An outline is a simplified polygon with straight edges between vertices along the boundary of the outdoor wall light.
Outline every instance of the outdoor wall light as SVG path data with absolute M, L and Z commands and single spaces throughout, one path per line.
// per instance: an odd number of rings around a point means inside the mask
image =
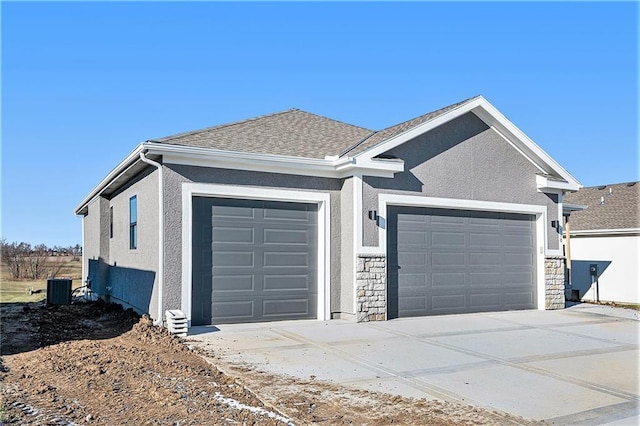
M 556 220 L 552 220 L 551 222 L 551 226 L 555 229 L 558 229 L 558 224 L 560 223 Z
M 375 210 L 369 210 L 368 212 L 368 216 L 370 220 L 377 220 L 378 216 L 377 215 L 377 211 Z

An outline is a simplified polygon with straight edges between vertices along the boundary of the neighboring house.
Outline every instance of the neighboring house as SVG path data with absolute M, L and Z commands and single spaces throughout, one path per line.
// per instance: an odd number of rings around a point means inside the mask
M 425 315 L 520 309 L 564 308 L 564 259 L 561 230 L 563 193 L 580 189 L 580 183 L 482 97 L 478 96 L 379 131 L 373 131 L 295 109 L 141 143 L 80 203 L 75 213 L 83 216 L 84 273 L 99 296 L 148 313 L 160 324 L 166 309 L 182 309 L 192 325 L 311 318 L 321 319 L 346 318 L 363 321 Z
M 566 225 L 570 238 L 570 283 L 567 287 L 567 297 L 572 300 L 594 301 L 594 300 L 619 302 L 640 303 L 640 216 L 639 212 L 640 198 L 640 182 L 625 183 L 584 188 L 575 193 L 567 194 L 564 202 L 586 207 L 585 210 L 572 212 Z M 591 267 L 595 265 L 595 269 L 592 274 Z

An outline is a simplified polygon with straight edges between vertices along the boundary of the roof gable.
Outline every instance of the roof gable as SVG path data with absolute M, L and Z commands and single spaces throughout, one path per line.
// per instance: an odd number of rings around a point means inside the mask
M 640 201 L 640 182 L 632 182 L 583 188 L 574 193 L 566 194 L 563 202 L 587 206 L 585 210 L 574 212 L 570 214 L 571 231 L 605 230 L 622 229 L 640 229 L 639 205 Z
M 428 113 L 372 133 L 371 135 L 356 145 L 351 147 L 340 155 L 341 157 L 347 155 L 352 156 L 363 152 L 383 142 L 440 116 L 466 103 L 471 100 L 479 98 L 479 96 L 468 99 Z
M 540 172 L 536 178 L 538 187 L 541 191 L 554 191 L 577 190 L 582 187 L 579 181 L 569 173 L 486 100 L 480 95 L 467 100 L 384 130 L 390 135 L 380 142 L 374 134 L 371 138 L 372 142 L 365 141 L 359 146 L 363 149 L 354 148 L 353 155 L 355 159 L 371 160 L 395 147 L 467 113 L 471 111 L 508 142 L 526 158 L 537 167 Z M 553 177 L 551 179 L 543 176 Z

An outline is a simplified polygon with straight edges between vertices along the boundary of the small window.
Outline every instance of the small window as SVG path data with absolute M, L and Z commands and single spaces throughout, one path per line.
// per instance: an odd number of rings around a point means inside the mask
M 110 238 L 113 238 L 113 206 L 111 206 L 110 209 L 110 219 L 109 226 Z
M 137 249 L 137 195 L 130 198 L 129 206 L 130 220 L 130 249 Z

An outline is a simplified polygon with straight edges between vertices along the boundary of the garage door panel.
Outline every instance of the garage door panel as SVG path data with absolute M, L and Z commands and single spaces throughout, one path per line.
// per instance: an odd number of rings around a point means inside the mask
M 401 241 L 403 244 L 412 245 L 410 244 L 423 246 L 427 244 L 427 235 L 423 232 L 408 231 L 404 232 L 398 232 L 398 241 Z
M 418 312 L 423 311 L 427 306 L 425 297 L 413 297 L 409 298 L 399 298 L 399 311 L 411 311 Z
M 499 253 L 469 253 L 469 266 L 474 267 L 496 267 L 500 265 L 502 257 Z
M 404 252 L 398 255 L 398 260 L 404 267 L 417 266 L 423 266 L 427 264 L 426 254 L 423 252 Z
M 507 234 L 503 236 L 503 243 L 505 247 L 518 248 L 522 248 L 529 249 L 533 244 L 533 240 L 532 236 L 528 235 L 513 235 Z
M 221 318 L 227 320 L 247 320 L 254 317 L 254 300 L 241 300 L 239 301 L 214 301 L 212 305 L 213 309 L 212 316 L 217 318 Z
M 212 294 L 223 292 L 251 292 L 255 290 L 254 283 L 254 275 L 217 275 L 211 277 L 213 284 Z
M 507 272 L 509 271 L 503 273 L 503 278 L 504 282 L 508 283 L 512 286 L 525 286 L 529 287 L 534 278 L 534 274 L 532 271 L 524 272 Z
M 442 232 L 432 231 L 431 234 L 431 245 L 434 247 L 465 247 L 465 233 L 447 231 L 449 232 Z
M 533 301 L 531 292 L 524 290 L 522 292 L 504 293 L 503 298 L 505 304 L 516 307 L 518 306 L 522 306 L 526 307 L 535 302 Z
M 493 233 L 485 232 L 487 233 L 480 233 L 476 231 L 469 233 L 469 240 L 468 247 L 471 248 L 494 249 L 499 249 L 502 243 L 500 236 Z
M 306 245 L 310 244 L 309 231 L 306 229 L 290 229 L 286 230 L 280 229 L 273 229 L 265 228 L 263 231 L 263 240 L 264 244 L 282 244 L 295 245 L 299 244 Z
M 276 220 L 282 222 L 293 222 L 316 223 L 316 215 L 314 215 L 312 211 L 309 211 L 306 205 L 296 205 L 285 203 L 274 203 L 277 205 L 284 208 L 265 208 L 263 211 L 263 216 L 266 221 L 272 221 Z
M 226 251 L 213 251 L 213 259 L 212 261 L 215 268 L 225 268 L 248 267 L 255 267 L 254 258 L 254 252 Z
M 490 272 L 472 272 L 469 274 L 470 280 L 469 282 L 471 287 L 492 287 L 499 286 L 502 281 L 502 275 L 499 273 L 488 271 Z
M 431 254 L 431 265 L 434 267 L 445 266 L 449 267 L 454 266 L 461 266 L 461 267 L 465 265 L 465 254 L 452 252 L 446 253 L 440 253 L 436 252 Z
M 262 315 L 267 318 L 272 317 L 276 317 L 289 316 L 293 318 L 297 317 L 302 313 L 308 316 L 311 310 L 310 303 L 312 302 L 307 298 L 302 298 L 298 299 L 293 299 L 281 300 L 277 299 L 271 300 L 263 300 L 263 305 Z
M 460 286 L 461 287 L 465 286 L 465 273 L 454 272 L 442 273 L 435 272 L 431 274 L 433 288 L 442 287 Z
M 533 266 L 534 260 L 532 254 L 528 253 L 508 253 L 504 255 L 504 262 L 505 266 L 520 267 L 528 268 Z
M 490 307 L 493 310 L 499 310 L 503 302 L 502 299 L 503 294 L 501 292 L 491 291 L 480 293 L 473 293 L 469 295 L 469 303 L 473 306 L 479 309 Z
M 235 244 L 239 243 L 250 244 L 254 244 L 255 242 L 253 228 L 227 227 L 219 227 L 215 229 L 211 228 L 211 233 L 212 239 L 210 240 L 220 244 L 228 243 Z
M 436 295 L 431 298 L 431 308 L 441 314 L 446 313 L 455 313 L 460 312 L 465 310 L 466 297 L 463 295 Z
M 389 207 L 388 219 L 389 305 L 388 312 L 390 318 L 409 316 L 535 308 L 536 293 L 535 280 L 535 223 L 532 215 L 407 207 Z M 415 241 L 416 235 L 424 236 L 425 244 L 406 244 L 412 237 Z M 422 253 L 428 262 L 421 263 Z
M 315 318 L 317 314 L 317 205 L 313 204 L 193 197 L 193 262 L 192 321 L 193 325 L 232 322 L 250 322 L 305 318 Z M 202 237 L 202 232 L 210 235 Z
M 266 291 L 292 291 L 301 290 L 305 292 L 311 291 L 309 284 L 309 277 L 305 274 L 300 275 L 265 275 L 263 278 L 263 289 Z
M 271 267 L 290 268 L 294 268 L 303 267 L 307 268 L 311 266 L 309 257 L 307 253 L 289 252 L 278 252 L 264 251 L 263 264 L 265 268 Z
M 245 206 L 215 205 L 211 207 L 211 216 L 215 218 L 228 218 L 232 220 L 238 221 L 242 219 L 255 219 L 255 213 L 253 208 L 249 204 L 249 202 L 244 202 Z

